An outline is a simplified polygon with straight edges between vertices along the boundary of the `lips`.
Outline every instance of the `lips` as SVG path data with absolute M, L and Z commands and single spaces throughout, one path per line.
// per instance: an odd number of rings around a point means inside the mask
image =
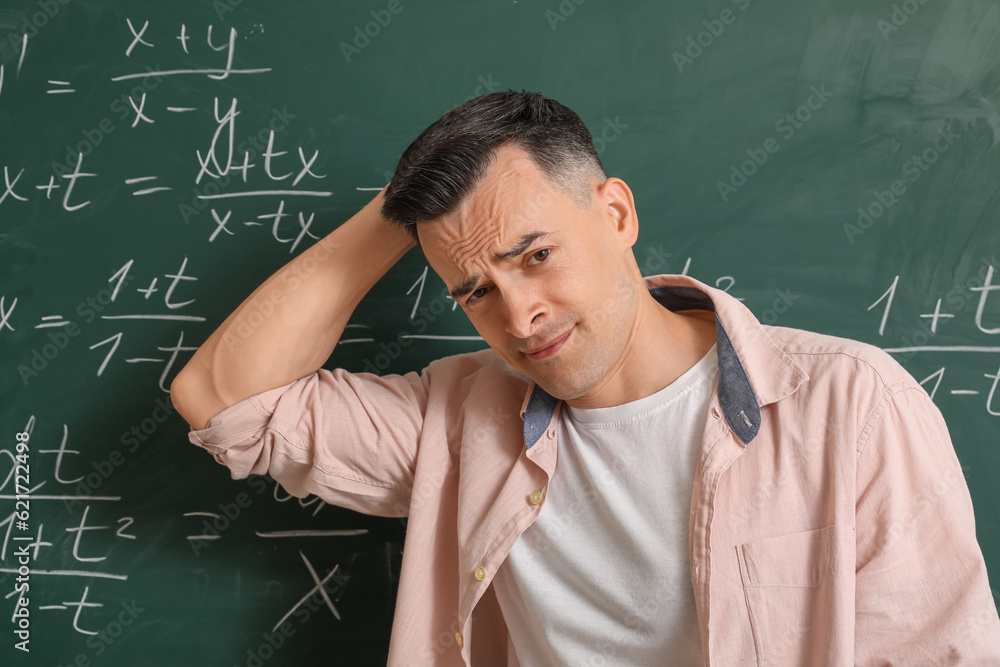
M 525 351 L 525 355 L 534 360 L 539 360 L 547 358 L 555 354 L 563 346 L 573 330 L 572 328 L 568 331 L 552 341 L 530 351 Z

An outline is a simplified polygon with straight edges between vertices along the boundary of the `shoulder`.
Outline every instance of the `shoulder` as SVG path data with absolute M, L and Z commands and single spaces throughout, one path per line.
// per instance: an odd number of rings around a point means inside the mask
M 894 357 L 877 346 L 853 339 L 823 334 L 802 329 L 767 325 L 762 325 L 781 350 L 802 367 L 810 377 L 810 381 L 870 382 L 874 390 L 893 392 L 906 388 L 919 387 L 919 383 Z
M 527 379 L 524 375 L 507 365 L 493 349 L 487 348 L 476 351 L 445 356 L 431 361 L 426 368 L 428 372 L 439 374 L 471 375 L 480 373 L 487 374 L 500 374 Z
M 428 381 L 432 387 L 436 385 L 447 389 L 451 392 L 468 392 L 474 386 L 504 387 L 523 396 L 531 380 L 527 376 L 511 367 L 490 347 L 477 351 L 446 356 L 430 362 L 424 371 Z

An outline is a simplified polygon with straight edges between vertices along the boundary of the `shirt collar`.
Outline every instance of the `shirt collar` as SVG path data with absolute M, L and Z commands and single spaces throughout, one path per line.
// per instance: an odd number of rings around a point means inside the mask
M 748 444 L 759 432 L 761 420 L 761 407 L 785 397 L 795 391 L 800 384 L 808 379 L 806 372 L 781 350 L 750 310 L 734 297 L 688 276 L 672 274 L 645 277 L 646 286 L 659 303 L 674 312 L 693 310 L 713 311 L 715 315 L 719 377 L 718 390 L 719 403 L 729 426 L 744 444 Z M 533 446 L 545 431 L 559 401 L 531 380 L 519 414 L 524 420 L 524 440 L 527 448 Z

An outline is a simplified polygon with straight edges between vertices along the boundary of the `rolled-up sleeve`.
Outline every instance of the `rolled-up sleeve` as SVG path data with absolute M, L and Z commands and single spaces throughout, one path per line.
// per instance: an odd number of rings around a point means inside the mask
M 221 411 L 202 429 L 189 431 L 189 440 L 212 454 L 216 461 L 230 468 L 233 479 L 267 473 L 292 495 L 302 497 L 313 493 L 329 503 L 368 514 L 390 517 L 407 516 L 418 446 L 427 402 L 428 386 L 426 373 L 378 376 L 373 374 L 321 369 L 314 373 L 285 385 L 254 395 Z
M 942 415 L 923 388 L 911 385 L 887 390 L 861 434 L 857 464 L 856 535 L 857 540 L 856 587 L 855 665 L 1000 665 L 1000 622 L 977 539 L 970 492 Z

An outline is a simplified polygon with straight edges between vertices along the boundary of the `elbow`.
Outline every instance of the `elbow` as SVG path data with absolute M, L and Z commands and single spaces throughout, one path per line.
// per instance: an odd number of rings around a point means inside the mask
M 205 428 L 210 417 L 207 418 L 196 409 L 197 401 L 195 397 L 195 391 L 188 376 L 182 370 L 172 381 L 169 388 L 170 399 L 176 411 L 189 425 L 192 430 L 199 430 Z
M 206 428 L 211 419 L 236 401 L 226 401 L 221 398 L 209 374 L 197 370 L 192 370 L 190 366 L 186 366 L 175 376 L 170 386 L 170 396 L 173 404 L 178 413 L 190 426 L 192 430 L 200 430 Z

